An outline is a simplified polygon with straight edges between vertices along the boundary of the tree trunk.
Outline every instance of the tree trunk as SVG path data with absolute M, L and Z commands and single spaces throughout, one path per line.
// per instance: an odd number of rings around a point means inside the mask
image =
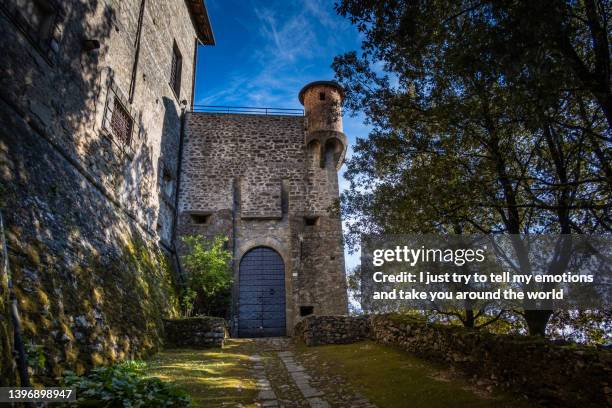
M 474 328 L 475 326 L 475 315 L 473 310 L 471 309 L 466 309 L 465 312 L 465 318 L 462 323 L 463 323 L 464 327 L 469 328 Z
M 551 310 L 526 310 L 524 313 L 524 317 L 526 321 L 528 328 L 529 335 L 538 336 L 544 337 L 546 333 L 546 328 L 552 312 Z

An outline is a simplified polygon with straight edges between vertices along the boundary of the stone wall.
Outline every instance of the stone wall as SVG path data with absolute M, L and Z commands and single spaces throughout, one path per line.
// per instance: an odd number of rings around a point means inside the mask
M 337 316 L 308 316 L 299 322 L 294 329 L 294 336 L 302 341 L 308 346 L 312 346 L 330 344 L 346 344 L 366 339 L 370 337 L 370 326 L 369 319 L 365 317 Z
M 221 318 L 211 317 L 206 316 L 204 317 L 195 317 L 179 319 L 170 319 L 164 320 L 165 338 L 165 347 L 223 347 L 225 338 L 228 337 L 227 325 L 225 320 Z
M 57 151 L 49 148 L 46 140 L 31 130 L 20 116 L 7 116 L 0 113 L 0 177 L 2 181 L 2 206 L 7 226 L 6 236 L 9 247 L 9 260 L 21 315 L 25 341 L 46 358 L 40 367 L 33 367 L 36 382 L 50 383 L 68 367 L 80 372 L 91 366 L 144 355 L 161 345 L 162 313 L 175 314 L 178 310 L 169 257 L 137 223 L 111 201 Z M 0 100 L 0 112 L 5 111 Z
M 340 218 L 326 211 L 338 196 L 336 168 L 321 168 L 320 163 L 311 157 L 305 146 L 305 117 L 293 116 L 202 113 L 187 114 L 179 198 L 178 235 L 197 234 L 209 239 L 217 235 L 229 237 L 229 249 L 233 252 L 234 279 L 235 284 L 234 299 L 238 299 L 240 261 L 245 253 L 257 246 L 271 247 L 282 256 L 285 269 L 286 326 L 288 335 L 300 317 L 300 306 L 310 306 L 314 314 L 342 314 L 347 312 L 346 287 Z M 305 221 L 310 216 L 314 221 L 311 226 Z M 206 214 L 206 219 L 193 217 Z M 239 305 L 234 305 L 234 310 L 239 311 Z
M 10 259 L 28 350 L 44 356 L 44 362 L 33 368 L 35 381 L 50 383 L 68 367 L 80 372 L 93 365 L 144 355 L 161 345 L 162 317 L 176 315 L 177 303 L 173 282 L 171 246 L 180 131 L 181 99 L 191 100 L 195 31 L 185 1 L 148 1 L 143 15 L 138 67 L 132 76 L 141 0 L 61 1 L 56 3 L 51 40 L 35 41 L 14 15 L 16 0 L 6 0 L 0 7 L 0 122 L 0 207 L 5 219 Z M 120 140 L 109 129 L 109 108 L 115 99 L 123 103 L 133 122 L 130 141 Z M 172 50 L 176 46 L 182 54 L 182 80 L 178 96 L 169 84 Z M 10 336 L 8 317 L 4 312 L 0 324 L 0 337 Z M 2 276 L 0 299 L 5 305 L 7 297 Z M 10 352 L 1 338 L 1 353 Z M 99 49 L 88 49 L 86 44 L 99 43 Z M 133 99 L 128 98 L 133 77 Z
M 582 346 L 557 344 L 544 339 L 522 336 L 493 335 L 484 331 L 469 330 L 462 327 L 426 324 L 425 322 L 397 315 L 375 315 L 367 318 L 361 317 L 340 318 L 334 317 L 311 317 L 300 323 L 296 329 L 299 338 L 307 344 L 332 344 L 342 340 L 363 338 L 363 321 L 367 319 L 370 338 L 380 343 L 399 347 L 414 355 L 430 360 L 444 363 L 476 379 L 481 386 L 497 386 L 527 397 L 531 400 L 546 406 L 569 407 L 600 407 L 612 403 L 612 390 L 610 380 L 612 376 L 612 355 L 611 351 Z M 355 324 L 348 323 L 347 319 L 355 319 Z

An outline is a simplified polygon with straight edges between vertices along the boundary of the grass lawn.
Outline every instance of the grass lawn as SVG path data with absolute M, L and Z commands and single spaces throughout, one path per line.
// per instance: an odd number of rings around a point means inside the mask
M 518 408 L 531 406 L 519 398 L 501 394 L 485 395 L 458 378 L 451 378 L 446 370 L 414 357 L 401 350 L 367 341 L 353 344 L 321 346 L 313 347 L 299 346 L 300 353 L 312 362 L 316 362 L 323 371 L 328 370 L 333 374 L 343 376 L 352 387 L 381 408 L 404 407 L 418 408 L 457 407 L 483 408 L 488 407 L 502 408 L 507 407 Z
M 241 403 L 246 407 L 254 407 L 253 402 L 257 395 L 256 383 L 251 379 L 249 356 L 243 351 L 239 341 L 233 341 L 222 349 L 189 349 L 165 350 L 157 354 L 147 361 L 146 376 L 157 377 L 165 381 L 169 381 L 184 389 L 191 395 L 195 407 L 203 407 L 236 406 Z

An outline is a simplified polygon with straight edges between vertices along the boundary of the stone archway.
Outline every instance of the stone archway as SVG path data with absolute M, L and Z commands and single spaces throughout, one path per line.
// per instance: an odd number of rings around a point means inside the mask
M 259 337 L 282 336 L 286 334 L 285 268 L 283 260 L 279 253 L 268 247 L 260 246 L 251 249 L 245 253 L 240 262 L 239 268 L 238 291 L 238 337 Z

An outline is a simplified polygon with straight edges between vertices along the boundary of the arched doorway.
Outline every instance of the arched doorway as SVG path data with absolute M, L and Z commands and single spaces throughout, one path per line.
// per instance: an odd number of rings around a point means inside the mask
M 277 252 L 267 247 L 257 247 L 250 250 L 242 257 L 239 268 L 238 330 L 239 337 L 258 337 L 285 336 L 285 273 L 283 260 Z

